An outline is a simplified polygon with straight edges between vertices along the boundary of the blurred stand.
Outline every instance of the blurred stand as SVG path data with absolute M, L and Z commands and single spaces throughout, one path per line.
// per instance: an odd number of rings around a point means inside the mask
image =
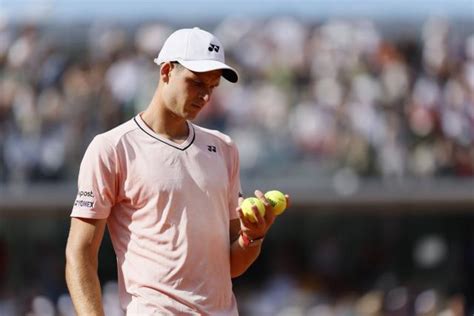
M 224 131 L 234 138 L 240 149 L 244 190 L 249 196 L 255 188 L 270 189 L 277 188 L 292 195 L 292 207 L 274 225 L 259 259 L 243 278 L 236 279 L 234 287 L 242 315 L 361 315 L 414 315 L 459 316 L 474 313 L 474 224 L 472 212 L 474 208 L 474 29 L 473 22 L 434 18 L 408 26 L 403 23 L 375 22 L 368 19 L 326 19 L 311 23 L 297 18 L 276 16 L 269 19 L 229 18 L 207 27 L 222 39 L 230 63 L 236 65 L 242 76 L 241 84 L 231 86 L 223 82 L 196 123 Z M 129 24 L 95 22 L 90 26 L 13 23 L 0 16 L 0 315 L 74 315 L 64 281 L 64 249 L 71 207 L 76 193 L 75 180 L 82 155 L 93 136 L 120 124 L 145 108 L 158 81 L 158 67 L 152 63 L 165 38 L 176 27 L 164 22 Z M 115 258 L 107 235 L 101 250 L 99 273 L 103 284 L 104 304 L 108 315 L 121 315 L 117 307 Z
M 310 25 L 289 17 L 276 17 L 266 20 L 228 18 L 211 29 L 223 40 L 230 63 L 237 65 L 242 74 L 241 84 L 234 86 L 223 83 L 196 123 L 212 128 L 218 128 L 231 135 L 239 145 L 243 175 L 256 172 L 280 173 L 298 166 L 303 175 L 308 171 L 329 175 L 343 169 L 345 175 L 372 176 L 395 181 L 406 178 L 433 178 L 439 176 L 472 177 L 474 173 L 474 33 L 472 25 L 456 24 L 436 17 L 419 26 L 416 34 L 396 34 L 396 25 L 380 27 L 392 31 L 389 38 L 370 20 L 329 20 L 319 25 Z M 0 64 L 2 71 L 0 83 L 0 183 L 27 184 L 34 182 L 74 180 L 84 151 L 94 135 L 109 129 L 130 118 L 147 106 L 158 80 L 158 67 L 151 62 L 171 30 L 170 26 L 160 23 L 131 27 L 101 23 L 63 30 L 39 25 L 12 25 L 4 20 L 0 25 Z M 73 39 L 64 37 L 71 30 Z
M 464 179 L 444 178 L 433 181 L 412 179 L 394 183 L 376 179 L 368 180 L 359 178 L 351 174 L 347 177 L 336 174 L 331 178 L 326 179 L 308 174 L 305 176 L 286 173 L 278 176 L 257 177 L 242 177 L 244 195 L 252 195 L 256 188 L 267 190 L 277 187 L 283 191 L 292 194 L 292 206 L 303 212 L 327 210 L 337 213 L 371 213 L 382 214 L 439 213 L 468 212 L 474 210 L 474 179 Z M 17 186 L 11 185 L 0 187 L 0 218 L 42 216 L 63 217 L 65 210 L 71 209 L 71 202 L 75 199 L 77 191 L 77 184 L 70 183 L 53 184 L 49 183 L 24 186 Z

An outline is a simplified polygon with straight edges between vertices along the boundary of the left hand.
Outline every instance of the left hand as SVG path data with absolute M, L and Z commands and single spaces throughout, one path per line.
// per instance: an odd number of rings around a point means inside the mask
M 241 231 L 247 236 L 251 239 L 257 239 L 265 236 L 268 231 L 274 222 L 276 217 L 270 204 L 266 199 L 264 195 L 260 190 L 255 190 L 255 196 L 260 199 L 263 203 L 265 207 L 265 216 L 261 216 L 256 206 L 253 206 L 252 209 L 255 215 L 256 222 L 252 222 L 245 217 L 240 206 L 245 198 L 239 197 L 239 206 L 237 210 L 240 220 Z M 289 204 L 289 196 L 285 195 L 287 202 L 287 207 Z

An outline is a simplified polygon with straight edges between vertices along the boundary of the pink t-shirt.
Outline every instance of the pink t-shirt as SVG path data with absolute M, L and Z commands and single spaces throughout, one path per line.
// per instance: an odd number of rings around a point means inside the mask
M 240 189 L 238 150 L 229 137 L 217 131 L 209 130 L 188 122 L 190 133 L 186 141 L 180 144 L 172 142 L 153 132 L 138 115 L 131 120 L 103 134 L 96 136 L 87 149 L 80 167 L 77 198 L 72 211 L 71 217 L 107 219 L 108 228 L 117 258 L 118 276 L 121 306 L 130 315 L 178 315 L 189 314 L 238 315 L 236 301 L 232 291 L 230 260 L 229 221 L 238 217 L 236 211 Z

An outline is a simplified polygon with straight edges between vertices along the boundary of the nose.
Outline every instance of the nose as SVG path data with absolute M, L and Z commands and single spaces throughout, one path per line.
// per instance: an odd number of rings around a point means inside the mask
M 211 94 L 211 90 L 209 89 L 202 89 L 200 95 L 201 98 L 206 102 L 208 102 L 210 100 Z

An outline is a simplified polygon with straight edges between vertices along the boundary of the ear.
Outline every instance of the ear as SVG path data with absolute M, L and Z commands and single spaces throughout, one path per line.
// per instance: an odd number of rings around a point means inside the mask
M 173 64 L 170 62 L 166 62 L 162 64 L 160 70 L 160 77 L 163 82 L 168 82 L 171 71 L 173 68 Z

